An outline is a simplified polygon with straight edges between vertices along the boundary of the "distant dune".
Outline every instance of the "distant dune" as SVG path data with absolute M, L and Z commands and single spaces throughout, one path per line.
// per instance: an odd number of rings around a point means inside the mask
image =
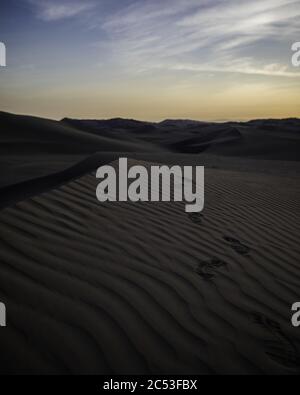
M 11 185 L 20 182 L 51 174 L 64 170 L 97 152 L 110 152 L 114 153 L 121 152 L 147 152 L 160 151 L 157 146 L 153 147 L 150 143 L 135 141 L 117 140 L 112 138 L 108 135 L 95 135 L 81 131 L 65 123 L 35 117 L 21 116 L 0 112 L 0 165 L 2 169 L 0 179 L 0 187 Z
M 206 154 L 205 163 L 218 165 L 220 159 L 216 162 L 215 157 L 228 159 L 239 158 L 246 160 L 271 160 L 287 162 L 298 162 L 300 157 L 300 120 L 296 119 L 278 120 L 262 120 L 245 123 L 213 123 L 185 120 L 168 120 L 158 123 L 144 122 L 119 118 L 108 120 L 72 120 L 66 118 L 60 122 L 35 117 L 21 116 L 0 112 L 0 166 L 2 170 L 0 180 L 0 188 L 64 171 L 96 153 L 127 154 L 145 154 L 151 160 L 149 153 L 156 154 L 155 159 L 165 161 L 177 154 L 197 155 Z
M 300 374 L 300 331 L 291 325 L 291 305 L 299 300 L 300 278 L 300 195 L 299 172 L 300 120 L 264 120 L 241 123 L 218 124 L 181 120 L 168 120 L 158 124 L 131 120 L 85 121 L 65 119 L 60 122 L 0 113 L 0 143 L 1 147 L 0 198 L 0 301 L 6 304 L 8 315 L 8 326 L 0 331 L 0 373 L 123 374 Z M 123 155 L 132 159 L 130 165 L 141 164 L 147 167 L 154 163 L 205 165 L 205 211 L 200 214 L 186 215 L 183 203 L 98 203 L 95 195 L 97 183 L 95 169 L 106 162 L 116 166 L 116 160 Z
M 234 156 L 246 158 L 254 158 L 290 161 L 300 161 L 300 119 L 250 121 L 246 123 L 213 123 L 185 120 L 167 120 L 160 123 L 143 123 L 138 121 L 115 119 L 117 120 L 97 121 L 63 119 L 62 123 L 98 136 L 109 136 L 120 141 L 132 141 L 151 142 L 160 145 L 169 150 L 175 150 L 181 153 L 200 153 L 206 151 L 210 153 L 225 156 Z

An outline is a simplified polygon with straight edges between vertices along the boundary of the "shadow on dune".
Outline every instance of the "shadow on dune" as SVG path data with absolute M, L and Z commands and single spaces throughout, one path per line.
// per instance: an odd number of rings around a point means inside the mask
M 221 124 L 183 120 L 167 120 L 160 123 L 155 123 L 121 119 L 101 120 L 79 120 L 65 119 L 59 122 L 35 117 L 21 116 L 0 112 L 0 124 L 1 130 L 0 147 L 2 174 L 0 178 L 0 209 L 19 201 L 43 192 L 86 174 L 105 164 L 124 156 L 147 153 L 159 154 L 163 157 L 166 153 L 187 154 L 210 154 L 218 157 L 265 160 L 299 161 L 300 141 L 300 121 L 296 119 L 284 120 L 263 120 L 244 123 L 227 123 Z

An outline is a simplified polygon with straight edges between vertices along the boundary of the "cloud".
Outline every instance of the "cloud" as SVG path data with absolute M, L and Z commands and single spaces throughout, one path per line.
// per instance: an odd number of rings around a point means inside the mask
M 172 66 L 170 70 L 178 71 L 203 72 L 228 73 L 234 73 L 252 75 L 270 76 L 277 77 L 297 78 L 300 79 L 300 72 L 295 72 L 289 71 L 288 67 L 275 63 L 271 64 L 267 64 L 262 67 L 257 67 L 252 64 L 249 60 L 242 59 L 238 62 L 230 62 L 221 66 L 211 65 L 199 65 L 199 66 L 191 64 L 180 64 Z
M 124 67 L 136 71 L 150 71 L 156 69 L 174 70 L 180 66 L 182 70 L 190 71 L 233 72 L 248 74 L 271 76 L 291 77 L 300 76 L 295 72 L 289 70 L 290 58 L 289 47 L 300 35 L 300 4 L 298 0 L 254 0 L 250 2 L 245 0 L 191 0 L 187 1 L 177 0 L 140 0 L 133 3 L 117 12 L 108 16 L 102 27 L 106 32 L 112 53 Z
M 30 0 L 30 2 L 36 9 L 37 17 L 47 22 L 53 22 L 65 19 L 73 18 L 83 14 L 92 9 L 96 4 L 86 1 L 85 2 L 74 0 L 66 0 L 62 1 L 52 0 Z
M 225 0 L 128 0 L 124 1 L 112 0 L 105 13 L 100 11 L 103 2 L 99 0 L 27 0 L 34 5 L 38 17 L 44 21 L 55 22 L 76 17 L 89 16 L 83 20 L 85 25 L 99 35 L 98 47 L 102 57 L 101 62 L 125 73 L 176 71 L 184 71 L 192 76 L 194 72 L 222 73 L 221 72 L 295 78 L 299 76 L 299 72 L 291 68 L 291 44 L 300 38 L 300 5 L 299 0 Z M 91 42 L 87 45 L 95 48 L 96 43 Z

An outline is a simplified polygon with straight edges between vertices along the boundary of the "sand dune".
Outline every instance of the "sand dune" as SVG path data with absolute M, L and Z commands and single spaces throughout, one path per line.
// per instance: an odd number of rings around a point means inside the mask
M 294 301 L 300 286 L 299 247 L 297 242 L 300 228 L 299 186 L 285 178 L 280 179 L 282 187 L 273 199 L 279 178 L 216 170 L 207 170 L 206 210 L 202 215 L 186 215 L 182 203 L 110 203 L 99 205 L 95 198 L 96 180 L 93 174 L 87 175 L 44 194 L 24 201 L 0 212 L 0 298 L 7 303 L 10 325 L 0 338 L 1 346 L 1 370 L 6 372 L 47 373 L 196 373 L 246 373 L 299 374 L 300 358 L 300 332 L 291 328 L 289 308 Z
M 300 143 L 300 120 L 296 119 L 280 120 L 264 120 L 241 123 L 234 122 L 220 123 L 213 123 L 183 120 L 169 120 L 159 123 L 145 123 L 129 120 L 121 120 L 93 121 L 64 119 L 62 123 L 68 125 L 97 136 L 108 136 L 118 141 L 147 142 L 158 144 L 168 150 L 183 153 L 195 154 L 204 152 L 221 156 L 260 159 L 268 160 L 299 161 Z
M 1 171 L 0 182 L 0 188 L 37 178 L 60 172 L 69 168 L 95 153 L 100 152 L 104 153 L 109 152 L 115 153 L 140 152 L 158 152 L 163 150 L 160 147 L 154 146 L 149 142 L 119 140 L 113 139 L 109 136 L 98 136 L 78 130 L 71 126 L 55 121 L 35 117 L 21 116 L 0 112 L 0 167 Z
M 298 121 L 254 121 L 247 124 L 211 124 L 188 121 L 166 121 L 160 124 L 143 123 L 118 119 L 109 121 L 93 121 L 87 131 L 84 125 L 68 120 L 61 122 L 19 117 L 1 113 L 1 141 L 10 146 L 11 152 L 1 157 L 0 166 L 6 166 L 7 172 L 1 172 L 0 213 L 0 301 L 6 303 L 8 314 L 8 326 L 0 331 L 0 373 L 155 374 L 300 374 L 300 331 L 291 325 L 291 305 L 299 300 L 300 278 L 300 254 L 299 241 L 300 219 L 299 150 Z M 150 166 L 152 162 L 206 166 L 205 211 L 200 214 L 185 214 L 185 203 L 97 203 L 95 170 L 102 164 L 113 163 L 124 154 L 133 158 L 130 163 Z M 18 155 L 14 150 L 24 139 L 28 142 Z

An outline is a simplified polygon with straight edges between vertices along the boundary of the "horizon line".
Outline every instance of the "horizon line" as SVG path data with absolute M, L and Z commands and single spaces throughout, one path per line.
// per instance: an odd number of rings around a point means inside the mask
M 35 115 L 31 113 L 16 113 L 5 111 L 0 110 L 0 114 L 7 114 L 11 115 L 29 117 L 49 120 L 58 122 L 62 122 L 64 120 L 90 121 L 103 121 L 120 120 L 135 121 L 143 123 L 158 124 L 168 121 L 184 121 L 208 123 L 247 123 L 252 121 L 275 120 L 279 121 L 290 120 L 300 120 L 300 117 L 296 116 L 287 117 L 283 118 L 265 117 L 237 119 L 205 119 L 183 118 L 171 118 L 167 117 L 160 120 L 151 121 L 143 119 L 122 117 L 118 116 L 110 118 L 103 117 L 99 118 L 90 117 L 82 118 L 81 117 L 77 118 L 66 116 L 62 118 L 52 118 L 46 117 L 39 115 Z

